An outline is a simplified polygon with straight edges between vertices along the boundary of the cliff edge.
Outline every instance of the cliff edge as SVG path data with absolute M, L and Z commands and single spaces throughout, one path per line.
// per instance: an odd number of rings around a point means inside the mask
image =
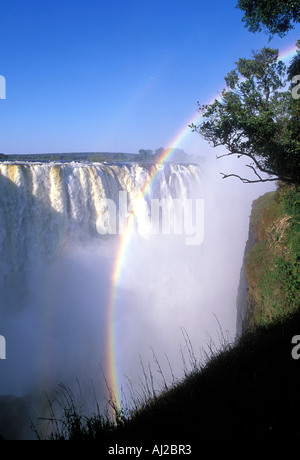
M 266 193 L 253 202 L 249 228 L 249 235 L 245 250 L 237 298 L 237 334 L 239 335 L 246 330 L 257 325 L 264 325 L 287 315 L 297 308 L 300 303 L 299 289 L 300 285 L 299 263 L 300 257 L 300 195 L 299 186 L 279 184 L 278 189 L 273 192 Z

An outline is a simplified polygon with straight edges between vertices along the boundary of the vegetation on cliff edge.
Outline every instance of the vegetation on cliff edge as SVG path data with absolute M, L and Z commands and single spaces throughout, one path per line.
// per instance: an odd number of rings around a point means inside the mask
M 296 185 L 287 185 L 280 184 L 277 191 L 262 196 L 253 203 L 253 207 L 250 224 L 257 242 L 249 254 L 247 264 L 247 275 L 249 283 L 247 323 L 251 325 L 267 324 L 271 321 L 285 317 L 288 313 L 292 312 L 300 305 L 300 273 L 299 269 L 300 249 L 300 187 Z

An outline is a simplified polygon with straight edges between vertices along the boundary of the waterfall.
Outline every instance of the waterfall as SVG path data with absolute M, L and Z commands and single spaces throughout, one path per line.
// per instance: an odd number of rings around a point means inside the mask
M 0 168 L 0 208 L 1 226 L 0 243 L 5 245 L 4 241 L 9 238 L 18 245 L 24 243 L 20 239 L 20 232 L 25 233 L 27 238 L 49 235 L 49 230 L 55 234 L 50 242 L 48 238 L 43 242 L 51 245 L 44 250 L 51 254 L 56 239 L 63 234 L 79 232 L 89 238 L 95 234 L 98 219 L 102 216 L 107 217 L 104 207 L 105 199 L 118 200 L 118 194 L 120 190 L 127 192 L 133 207 L 145 183 L 150 179 L 150 168 L 159 168 L 159 172 L 147 198 L 181 198 L 190 194 L 192 181 L 199 180 L 199 167 L 192 165 L 171 165 L 160 166 L 132 164 L 117 164 L 113 165 L 99 164 L 62 163 L 39 164 L 29 163 L 19 164 L 1 163 Z M 144 220 L 148 216 L 140 215 L 140 221 Z M 31 245 L 31 240 L 26 246 Z M 27 231 L 29 227 L 31 232 Z
M 28 273 L 28 267 L 37 267 L 53 260 L 64 244 L 71 239 L 80 239 L 84 242 L 110 234 L 112 217 L 108 209 L 107 202 L 115 203 L 117 212 L 120 191 L 126 192 L 128 199 L 128 210 L 133 209 L 137 220 L 137 227 L 141 233 L 149 220 L 150 202 L 151 198 L 165 198 L 171 203 L 174 198 L 183 198 L 189 196 L 192 182 L 199 182 L 199 167 L 192 165 L 173 165 L 157 166 L 133 164 L 110 164 L 52 163 L 45 164 L 25 163 L 1 163 L 0 168 L 0 232 L 1 266 L 0 279 L 2 291 L 9 295 L 20 290 Z M 137 205 L 143 186 L 149 179 L 150 171 L 153 167 L 160 168 L 149 194 Z M 11 288 L 9 293 L 7 287 Z
M 14 400 L 54 389 L 59 381 L 72 385 L 78 377 L 83 389 L 90 385 L 91 380 L 97 380 L 97 396 L 103 396 L 105 383 L 98 384 L 100 365 L 104 367 L 106 359 L 107 310 L 113 265 L 116 259 L 119 238 L 128 217 L 134 216 L 134 224 L 126 252 L 126 263 L 122 271 L 116 296 L 118 345 L 117 350 L 121 371 L 136 373 L 136 350 L 148 352 L 149 345 L 156 345 L 165 353 L 167 341 L 171 349 L 178 339 L 178 330 L 184 325 L 183 317 L 194 305 L 199 290 L 193 290 L 194 277 L 187 282 L 195 266 L 198 251 L 191 247 L 188 258 L 184 264 L 185 245 L 178 244 L 178 239 L 159 234 L 157 220 L 163 219 L 165 213 L 174 210 L 180 201 L 189 204 L 188 200 L 202 195 L 200 167 L 195 165 L 165 164 L 161 165 L 130 163 L 69 163 L 1 162 L 0 167 L 0 240 L 1 259 L 0 268 L 0 335 L 6 343 L 6 359 L 0 361 L 0 410 L 8 405 L 7 394 Z M 5 436 L 6 422 L 2 425 L 0 416 L 0 434 Z M 192 305 L 183 311 L 183 303 L 190 300 Z M 180 258 L 181 263 L 180 271 L 174 261 Z M 9 423 L 13 427 L 18 417 Z M 144 341 L 140 340 L 143 327 Z

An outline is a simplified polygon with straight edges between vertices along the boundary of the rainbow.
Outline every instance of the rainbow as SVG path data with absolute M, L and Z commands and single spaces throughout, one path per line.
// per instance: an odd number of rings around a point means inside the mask
M 108 304 L 107 327 L 107 359 L 106 368 L 107 378 L 113 404 L 116 409 L 121 409 L 122 405 L 121 390 L 119 381 L 117 361 L 116 307 L 117 293 L 122 270 L 126 259 L 126 255 L 132 234 L 132 230 L 134 222 L 134 217 L 131 213 L 128 219 L 127 228 L 124 234 L 120 236 L 116 257 L 113 266 L 110 291 Z M 182 140 L 191 132 L 190 125 L 199 123 L 201 116 L 197 111 L 183 126 L 169 144 L 170 147 L 166 148 L 156 162 L 155 166 L 152 170 L 146 183 L 141 191 L 140 199 L 143 199 L 151 188 L 151 186 L 159 170 L 159 165 L 163 165 L 172 155 L 174 151 Z M 296 45 L 288 47 L 279 54 L 279 60 L 286 62 L 290 60 L 295 54 L 297 49 Z M 208 104 L 212 103 L 216 99 L 220 99 L 221 90 L 216 95 Z
M 291 60 L 295 55 L 298 49 L 296 45 L 293 45 L 288 47 L 283 51 L 281 52 L 279 56 L 279 60 L 282 60 L 283 62 L 287 62 Z

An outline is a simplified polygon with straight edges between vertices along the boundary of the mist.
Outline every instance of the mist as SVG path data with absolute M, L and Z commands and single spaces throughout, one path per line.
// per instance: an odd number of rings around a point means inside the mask
M 236 332 L 236 299 L 243 254 L 247 237 L 252 201 L 265 192 L 274 189 L 274 184 L 256 184 L 246 185 L 235 179 L 222 180 L 219 174 L 221 163 L 208 161 L 201 164 L 201 184 L 195 194 L 204 199 L 204 240 L 201 245 L 187 246 L 184 238 L 174 235 L 157 235 L 144 238 L 133 232 L 129 243 L 116 294 L 116 365 L 123 396 L 130 405 L 129 382 L 138 393 L 141 388 L 142 371 L 141 362 L 148 368 L 148 363 L 157 377 L 156 387 L 160 389 L 161 379 L 156 370 L 153 353 L 160 363 L 166 379 L 171 382 L 173 373 L 179 379 L 185 373 L 182 359 L 185 343 L 182 331 L 187 331 L 197 358 L 201 347 L 205 347 L 210 337 L 218 344 L 219 326 L 234 339 Z M 64 243 L 47 262 L 29 257 L 25 250 L 17 284 L 10 281 L 3 263 L 1 284 L 4 294 L 1 304 L 1 333 L 6 339 L 6 359 L 0 362 L 1 379 L 0 384 L 0 436 L 27 439 L 34 436 L 29 427 L 28 417 L 34 419 L 44 415 L 47 410 L 44 395 L 54 396 L 60 382 L 75 391 L 80 387 L 80 393 L 88 407 L 92 409 L 95 399 L 103 407 L 107 393 L 105 380 L 107 332 L 107 308 L 110 292 L 112 270 L 117 251 L 117 236 L 113 238 L 66 238 Z M 26 238 L 22 233 L 23 220 L 19 220 L 19 237 Z M 226 167 L 231 167 L 230 162 L 226 161 Z
M 158 388 L 162 387 L 162 380 L 158 375 L 153 356 L 154 351 L 167 380 L 171 382 L 174 375 L 180 379 L 184 374 L 184 364 L 182 358 L 182 351 L 186 352 L 189 360 L 184 334 L 187 333 L 196 357 L 200 360 L 202 348 L 206 349 L 212 339 L 217 348 L 220 344 L 220 332 L 234 340 L 236 333 L 236 299 L 245 246 L 248 236 L 252 201 L 268 191 L 276 189 L 274 183 L 244 184 L 237 179 L 222 179 L 219 173 L 222 162 L 209 161 L 205 164 L 200 164 L 202 171 L 200 195 L 204 197 L 204 244 L 189 247 L 172 236 L 148 240 L 132 240 L 128 252 L 119 288 L 117 305 L 118 329 L 120 336 L 118 342 L 118 365 L 120 378 L 125 394 L 129 376 L 134 388 L 140 388 L 143 371 L 139 360 L 143 362 L 145 369 L 149 364 L 157 378 Z M 244 166 L 241 162 L 226 161 L 226 167 L 242 173 Z

